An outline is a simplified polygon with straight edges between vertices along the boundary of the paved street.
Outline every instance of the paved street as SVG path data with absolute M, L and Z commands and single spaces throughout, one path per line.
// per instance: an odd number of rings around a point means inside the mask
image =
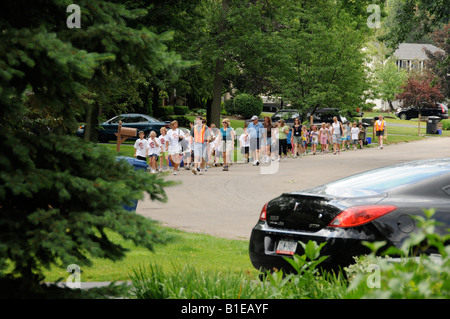
M 440 137 L 388 146 L 381 150 L 375 148 L 343 152 L 339 155 L 328 154 L 324 155 L 308 155 L 301 158 L 283 160 L 278 164 L 255 166 L 251 164 L 234 164 L 228 172 L 223 172 L 221 167 L 211 168 L 202 176 L 198 176 L 182 168 L 177 176 L 169 175 L 168 179 L 181 181 L 181 184 L 167 189 L 168 203 L 153 202 L 147 198 L 138 202 L 137 213 L 159 221 L 165 225 L 183 230 L 210 234 L 229 238 L 248 239 L 252 228 L 256 223 L 263 205 L 269 200 L 283 193 L 307 188 L 320 185 L 350 175 L 371 169 L 412 160 L 435 158 L 450 157 L 450 138 Z

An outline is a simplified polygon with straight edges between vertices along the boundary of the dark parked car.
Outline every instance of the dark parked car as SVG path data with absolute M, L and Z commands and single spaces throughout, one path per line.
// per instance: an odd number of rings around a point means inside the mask
M 282 119 L 284 120 L 287 125 L 292 126 L 294 123 L 295 118 L 299 118 L 300 116 L 299 111 L 296 109 L 285 109 L 281 110 L 278 110 L 271 118 L 271 119 L 273 123 L 277 122 Z
M 432 116 L 436 116 L 442 119 L 448 119 L 449 117 L 448 113 L 448 109 L 446 105 L 441 103 L 437 103 L 433 106 L 426 106 L 421 109 L 421 116 L 427 117 Z M 396 111 L 395 115 L 399 117 L 400 119 L 405 120 L 409 120 L 413 118 L 418 118 L 419 114 L 419 109 L 414 107 L 406 107 L 404 108 L 400 108 Z
M 320 126 L 323 122 L 332 124 L 333 120 L 333 117 L 336 116 L 338 117 L 338 121 L 344 123 L 348 122 L 346 118 L 340 114 L 338 109 L 330 108 L 322 108 L 316 110 L 313 115 L 313 124 Z M 310 117 L 310 113 L 308 113 L 304 116 L 300 116 L 298 109 L 284 109 L 276 112 L 272 117 L 272 122 L 280 121 L 279 120 L 284 118 L 286 125 L 292 126 L 295 118 L 300 117 L 301 122 L 307 121 L 309 124 Z
M 313 124 L 316 125 L 321 125 L 321 123 L 333 123 L 333 117 L 336 116 L 340 122 L 342 122 L 344 125 L 347 121 L 346 117 L 340 114 L 338 109 L 332 108 L 322 108 L 316 110 L 313 115 Z M 307 113 L 306 116 L 305 120 L 309 122 L 311 113 Z
M 361 242 L 366 241 L 386 241 L 388 246 L 400 247 L 402 243 L 416 228 L 416 224 L 412 216 L 423 215 L 423 209 L 436 208 L 434 219 L 443 225 L 435 228 L 435 233 L 448 234 L 446 230 L 450 227 L 450 159 L 431 160 L 410 162 L 368 171 L 308 190 L 283 194 L 265 204 L 261 212 L 259 220 L 252 231 L 249 248 L 250 259 L 255 268 L 265 270 L 280 269 L 293 270 L 283 258 L 295 254 L 301 255 L 304 253 L 299 241 L 306 243 L 310 240 L 326 244 L 320 252 L 328 257 L 322 266 L 326 269 L 334 269 L 351 264 L 354 256 L 366 254 L 368 250 Z
M 98 133 L 98 140 L 101 142 L 107 142 L 111 140 L 116 140 L 117 138 L 115 135 L 118 131 L 119 122 L 121 119 L 123 127 L 136 128 L 138 132 L 142 130 L 145 132 L 145 137 L 147 138 L 151 131 L 155 131 L 159 137 L 160 133 L 160 129 L 163 127 L 169 128 L 169 122 L 165 122 L 144 114 L 138 114 L 132 113 L 130 114 L 122 114 L 114 117 L 104 123 L 100 124 L 100 129 Z M 81 137 L 84 136 L 84 126 L 82 126 L 77 130 L 77 135 Z M 137 135 L 134 139 L 138 139 Z

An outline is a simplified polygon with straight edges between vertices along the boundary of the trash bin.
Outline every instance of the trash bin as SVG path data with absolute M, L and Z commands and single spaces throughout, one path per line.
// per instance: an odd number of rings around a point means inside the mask
M 361 122 L 363 123 L 364 127 L 367 127 L 364 125 L 371 126 L 372 126 L 374 122 L 374 118 L 369 118 L 365 117 L 367 118 L 362 118 Z
M 137 170 L 142 170 L 146 171 L 149 165 L 148 165 L 146 161 L 137 159 L 132 157 L 118 156 L 116 158 L 117 161 L 121 160 L 125 160 L 126 161 L 131 165 L 133 165 L 134 169 Z M 128 211 L 135 211 L 137 207 L 137 199 L 132 201 L 134 204 L 130 206 L 124 204 L 122 207 Z
M 148 165 L 146 161 L 137 159 L 133 157 L 118 156 L 115 158 L 119 161 L 120 160 L 125 160 L 131 165 L 133 165 L 135 170 L 142 170 L 146 171 L 148 167 Z
M 440 117 L 434 116 L 429 116 L 428 119 L 426 129 L 426 134 L 438 134 L 438 124 L 440 121 L 441 120 Z
M 362 140 L 364 145 L 370 144 L 371 142 L 371 138 L 368 138 L 367 135 L 367 130 L 370 125 L 369 123 L 365 122 L 361 122 L 360 125 L 361 123 L 365 131 L 364 132 Z

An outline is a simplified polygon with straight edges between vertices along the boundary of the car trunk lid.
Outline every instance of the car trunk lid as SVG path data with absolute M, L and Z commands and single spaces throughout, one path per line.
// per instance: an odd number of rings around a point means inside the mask
M 267 208 L 266 218 L 268 225 L 275 228 L 292 229 L 303 231 L 317 231 L 327 226 L 332 219 L 342 210 L 334 204 L 332 199 L 325 196 L 295 193 L 283 194 L 269 202 Z
M 345 198 L 337 198 L 319 194 L 297 193 L 285 193 L 269 202 L 266 209 L 266 219 L 267 223 L 270 227 L 282 229 L 288 229 L 300 231 L 315 232 L 327 227 L 332 220 L 343 210 L 348 207 L 357 204 L 360 200 L 366 203 L 375 203 L 385 196 L 385 194 L 378 196 L 373 196 L 356 199 L 352 199 L 351 203 Z

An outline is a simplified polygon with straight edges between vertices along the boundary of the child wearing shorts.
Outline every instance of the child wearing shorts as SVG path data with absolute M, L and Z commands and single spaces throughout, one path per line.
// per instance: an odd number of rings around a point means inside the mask
M 158 140 L 156 136 L 156 132 L 152 131 L 148 140 L 148 146 L 149 164 L 151 169 L 151 173 L 155 173 L 157 168 L 156 164 L 159 158 L 160 150 L 160 145 Z
M 351 130 L 351 136 L 353 147 L 353 148 L 356 152 L 357 149 L 359 133 L 359 127 L 358 129 L 357 125 L 355 121 Z

